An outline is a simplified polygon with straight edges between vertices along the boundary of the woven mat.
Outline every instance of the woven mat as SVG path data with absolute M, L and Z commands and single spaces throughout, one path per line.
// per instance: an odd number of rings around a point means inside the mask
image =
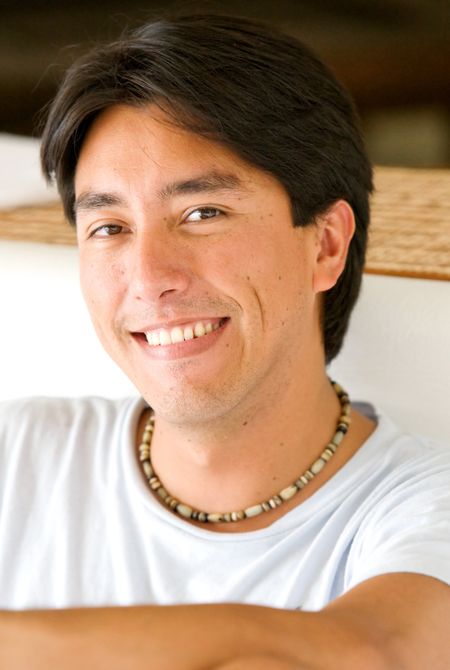
M 436 170 L 378 167 L 375 172 L 376 191 L 372 201 L 372 224 L 365 272 L 370 273 L 450 280 L 450 170 Z M 62 244 L 76 244 L 74 230 L 64 221 L 60 204 L 53 203 L 45 206 L 26 207 L 0 212 L 0 238 Z
M 450 280 L 450 170 L 437 170 L 394 168 L 377 168 L 375 174 L 376 191 L 372 201 L 372 221 L 366 268 L 366 272 L 414 277 Z

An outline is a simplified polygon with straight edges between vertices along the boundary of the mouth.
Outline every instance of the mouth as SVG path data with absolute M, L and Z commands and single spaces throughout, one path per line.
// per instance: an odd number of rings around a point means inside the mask
M 164 328 L 160 327 L 138 334 L 140 338 L 145 339 L 148 345 L 152 348 L 164 347 L 202 338 L 207 337 L 224 326 L 230 317 L 223 317 L 221 318 L 215 318 L 198 320 L 177 325 L 170 328 Z

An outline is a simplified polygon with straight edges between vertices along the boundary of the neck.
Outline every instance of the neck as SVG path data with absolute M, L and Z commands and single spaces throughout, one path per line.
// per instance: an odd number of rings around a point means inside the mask
M 227 414 L 227 419 L 184 425 L 173 424 L 157 416 L 152 444 L 152 460 L 156 471 L 167 490 L 179 500 L 195 508 L 207 511 L 230 511 L 245 508 L 271 496 L 290 484 L 318 457 L 335 432 L 337 420 L 340 414 L 340 404 L 325 374 L 315 382 L 295 389 L 285 385 L 281 393 L 279 388 L 265 404 L 258 407 Z M 250 519 L 241 522 L 248 528 Z

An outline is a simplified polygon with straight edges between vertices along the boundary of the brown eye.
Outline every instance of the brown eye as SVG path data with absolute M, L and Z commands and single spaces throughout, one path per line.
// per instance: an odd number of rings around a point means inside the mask
M 122 232 L 123 226 L 116 224 L 106 224 L 97 228 L 92 232 L 91 236 L 100 237 L 107 237 L 116 235 Z
M 222 214 L 223 212 L 217 208 L 213 207 L 201 207 L 194 210 L 186 217 L 186 221 L 191 222 L 201 221 L 209 219 L 214 218 Z

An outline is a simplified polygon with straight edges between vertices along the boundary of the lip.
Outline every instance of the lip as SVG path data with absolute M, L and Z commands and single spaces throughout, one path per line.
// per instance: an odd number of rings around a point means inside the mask
M 154 360 L 166 361 L 173 360 L 195 356 L 206 351 L 215 345 L 220 338 L 224 336 L 230 321 L 229 317 L 211 318 L 196 319 L 199 321 L 222 322 L 218 328 L 210 333 L 200 337 L 178 343 L 159 346 L 149 346 L 144 332 L 138 332 L 132 333 L 132 337 L 144 352 L 146 356 Z M 189 321 L 183 320 L 176 322 L 171 322 L 170 326 L 166 325 L 158 328 L 164 328 L 179 326 L 193 322 Z M 153 331 L 159 326 L 152 326 Z

